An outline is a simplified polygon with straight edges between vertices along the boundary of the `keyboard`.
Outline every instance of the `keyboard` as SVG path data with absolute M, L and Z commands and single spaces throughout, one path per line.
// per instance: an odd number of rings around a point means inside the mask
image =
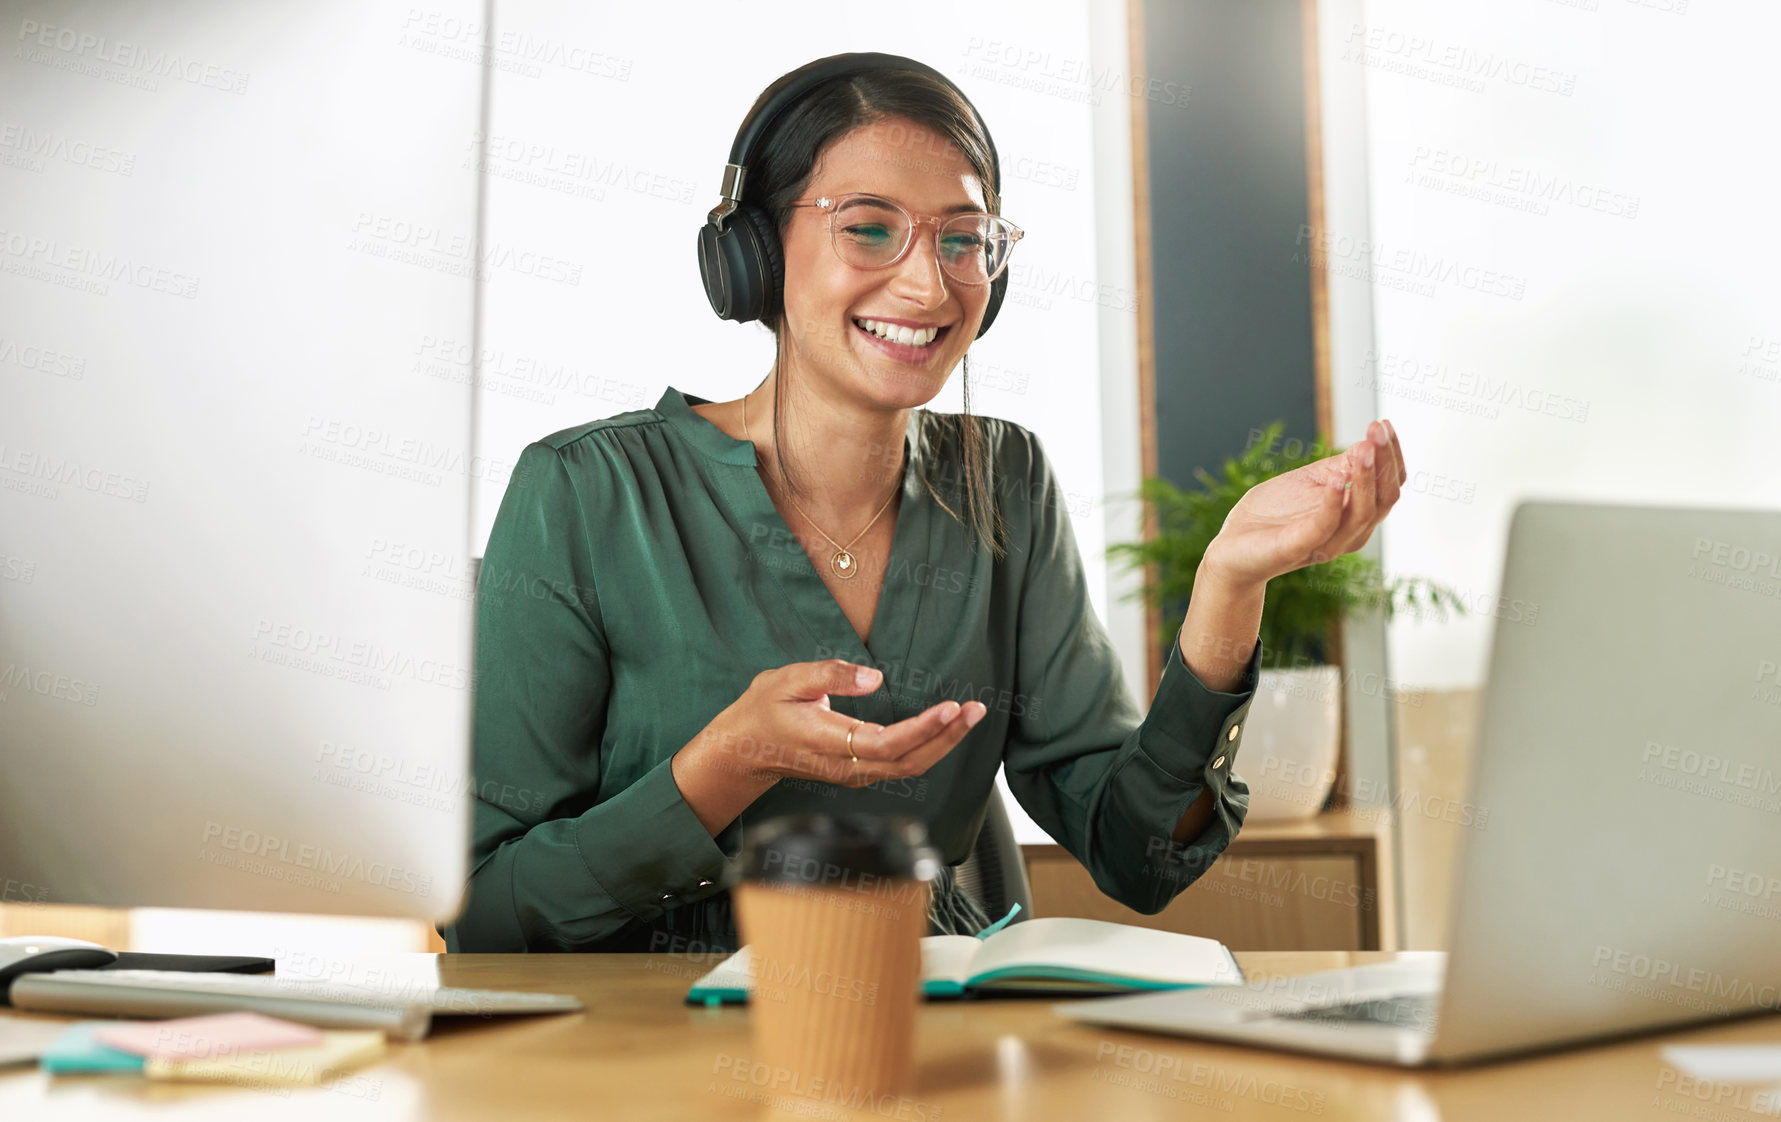
M 574 1012 L 584 1008 L 578 999 L 564 995 L 449 987 L 421 982 L 396 981 L 369 985 L 238 974 L 145 970 L 66 970 L 23 975 L 12 983 L 10 998 L 14 1008 L 39 1012 L 108 1016 L 173 1017 L 248 1010 L 325 1028 L 381 1030 L 402 1041 L 424 1039 L 434 1016 L 483 1016 Z
M 1283 1019 L 1332 1023 L 1373 1023 L 1433 1034 L 1438 1013 L 1439 994 L 1412 993 L 1313 1007 L 1273 1015 Z

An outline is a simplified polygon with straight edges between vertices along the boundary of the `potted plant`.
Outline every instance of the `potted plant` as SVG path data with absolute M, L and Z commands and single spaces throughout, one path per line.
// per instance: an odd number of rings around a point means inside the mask
M 1334 782 L 1339 744 L 1341 673 L 1328 659 L 1326 641 L 1331 627 L 1351 609 L 1381 607 L 1389 620 L 1399 610 L 1445 618 L 1448 608 L 1464 615 L 1462 600 L 1448 588 L 1422 578 L 1383 578 L 1379 563 L 1351 552 L 1271 579 L 1266 587 L 1260 633 L 1262 670 L 1243 733 L 1245 744 L 1254 746 L 1247 768 L 1250 790 L 1249 821 L 1309 818 L 1321 811 Z M 1128 567 L 1158 566 L 1159 580 L 1126 599 L 1143 596 L 1153 611 L 1186 604 L 1201 561 L 1234 506 L 1254 485 L 1332 454 L 1335 450 L 1297 440 L 1281 441 L 1283 421 L 1255 433 L 1242 455 L 1226 461 L 1222 479 L 1197 469 L 1198 491 L 1182 491 L 1163 478 L 1144 479 L 1137 496 L 1155 515 L 1156 535 L 1148 540 L 1110 545 L 1107 557 Z

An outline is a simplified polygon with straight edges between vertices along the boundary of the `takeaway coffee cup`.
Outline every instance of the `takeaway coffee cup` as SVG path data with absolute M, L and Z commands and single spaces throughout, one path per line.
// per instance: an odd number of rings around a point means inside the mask
M 921 976 L 920 938 L 926 933 L 930 886 L 941 865 L 920 821 L 898 817 L 810 814 L 775 818 L 753 828 L 741 854 L 734 891 L 741 939 L 748 948 L 751 982 L 749 1007 L 757 1066 L 769 1077 L 763 1088 L 773 1100 L 789 1104 L 882 1102 L 910 1091 L 915 1015 Z

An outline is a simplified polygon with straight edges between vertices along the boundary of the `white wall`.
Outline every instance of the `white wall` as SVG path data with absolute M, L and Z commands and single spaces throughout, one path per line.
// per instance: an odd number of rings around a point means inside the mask
M 1387 573 L 1429 575 L 1458 589 L 1473 609 L 1466 619 L 1445 624 L 1399 618 L 1389 626 L 1391 677 L 1409 685 L 1442 688 L 1481 685 L 1493 616 L 1517 611 L 1497 598 L 1508 519 L 1516 500 L 1540 497 L 1697 506 L 1781 506 L 1781 479 L 1771 452 L 1781 438 L 1781 229 L 1774 216 L 1780 157 L 1772 60 L 1781 14 L 1773 5 L 1682 0 L 1540 0 L 1434 5 L 1408 0 L 1361 0 L 1358 16 L 1324 28 L 1328 84 L 1364 78 L 1368 137 L 1331 137 L 1332 143 L 1364 144 L 1372 207 L 1366 224 L 1332 225 L 1331 274 L 1370 279 L 1376 316 L 1370 350 L 1363 331 L 1334 341 L 1337 394 L 1378 394 L 1377 414 L 1391 418 L 1401 437 L 1413 483 L 1382 532 Z
M 486 225 L 490 242 L 545 249 L 562 263 L 550 276 L 493 276 L 485 291 L 481 452 L 511 461 L 528 441 L 585 421 L 655 404 L 667 384 L 715 400 L 733 399 L 758 384 L 772 364 L 772 337 L 762 325 L 721 322 L 711 313 L 700 284 L 695 249 L 696 230 L 718 198 L 721 173 L 738 126 L 760 91 L 781 74 L 816 58 L 847 51 L 880 51 L 914 56 L 954 77 L 983 114 L 998 146 L 1004 177 L 1004 214 L 1029 232 L 1017 251 L 1008 298 L 993 329 L 972 348 L 973 411 L 1025 424 L 1042 438 L 1065 487 L 1096 610 L 1112 625 L 1134 687 L 1144 680 L 1144 655 L 1136 607 L 1109 603 L 1104 555 L 1110 518 L 1120 534 L 1122 513 L 1104 506 L 1105 492 L 1136 490 L 1135 448 L 1103 448 L 1102 382 L 1114 382 L 1121 432 L 1134 431 L 1135 319 L 1131 269 L 1129 120 L 1124 102 L 1124 7 L 1067 0 L 957 4 L 931 0 L 874 11 L 810 2 L 780 3 L 739 23 L 731 4 L 577 5 L 505 0 L 498 7 Z M 477 541 L 486 540 L 504 485 L 490 481 L 480 490 Z M 932 409 L 960 409 L 957 372 Z M 464 368 L 468 345 L 439 356 Z M 1048 840 L 1023 821 L 1022 840 Z

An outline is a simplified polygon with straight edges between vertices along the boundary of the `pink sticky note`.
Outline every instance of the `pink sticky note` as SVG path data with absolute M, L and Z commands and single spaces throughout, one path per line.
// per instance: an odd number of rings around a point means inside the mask
M 242 1012 L 157 1021 L 121 1023 L 94 1030 L 93 1039 L 111 1047 L 141 1056 L 188 1059 L 217 1059 L 249 1051 L 262 1051 L 319 1045 L 324 1039 L 323 1033 L 315 1028 L 250 1012 Z

